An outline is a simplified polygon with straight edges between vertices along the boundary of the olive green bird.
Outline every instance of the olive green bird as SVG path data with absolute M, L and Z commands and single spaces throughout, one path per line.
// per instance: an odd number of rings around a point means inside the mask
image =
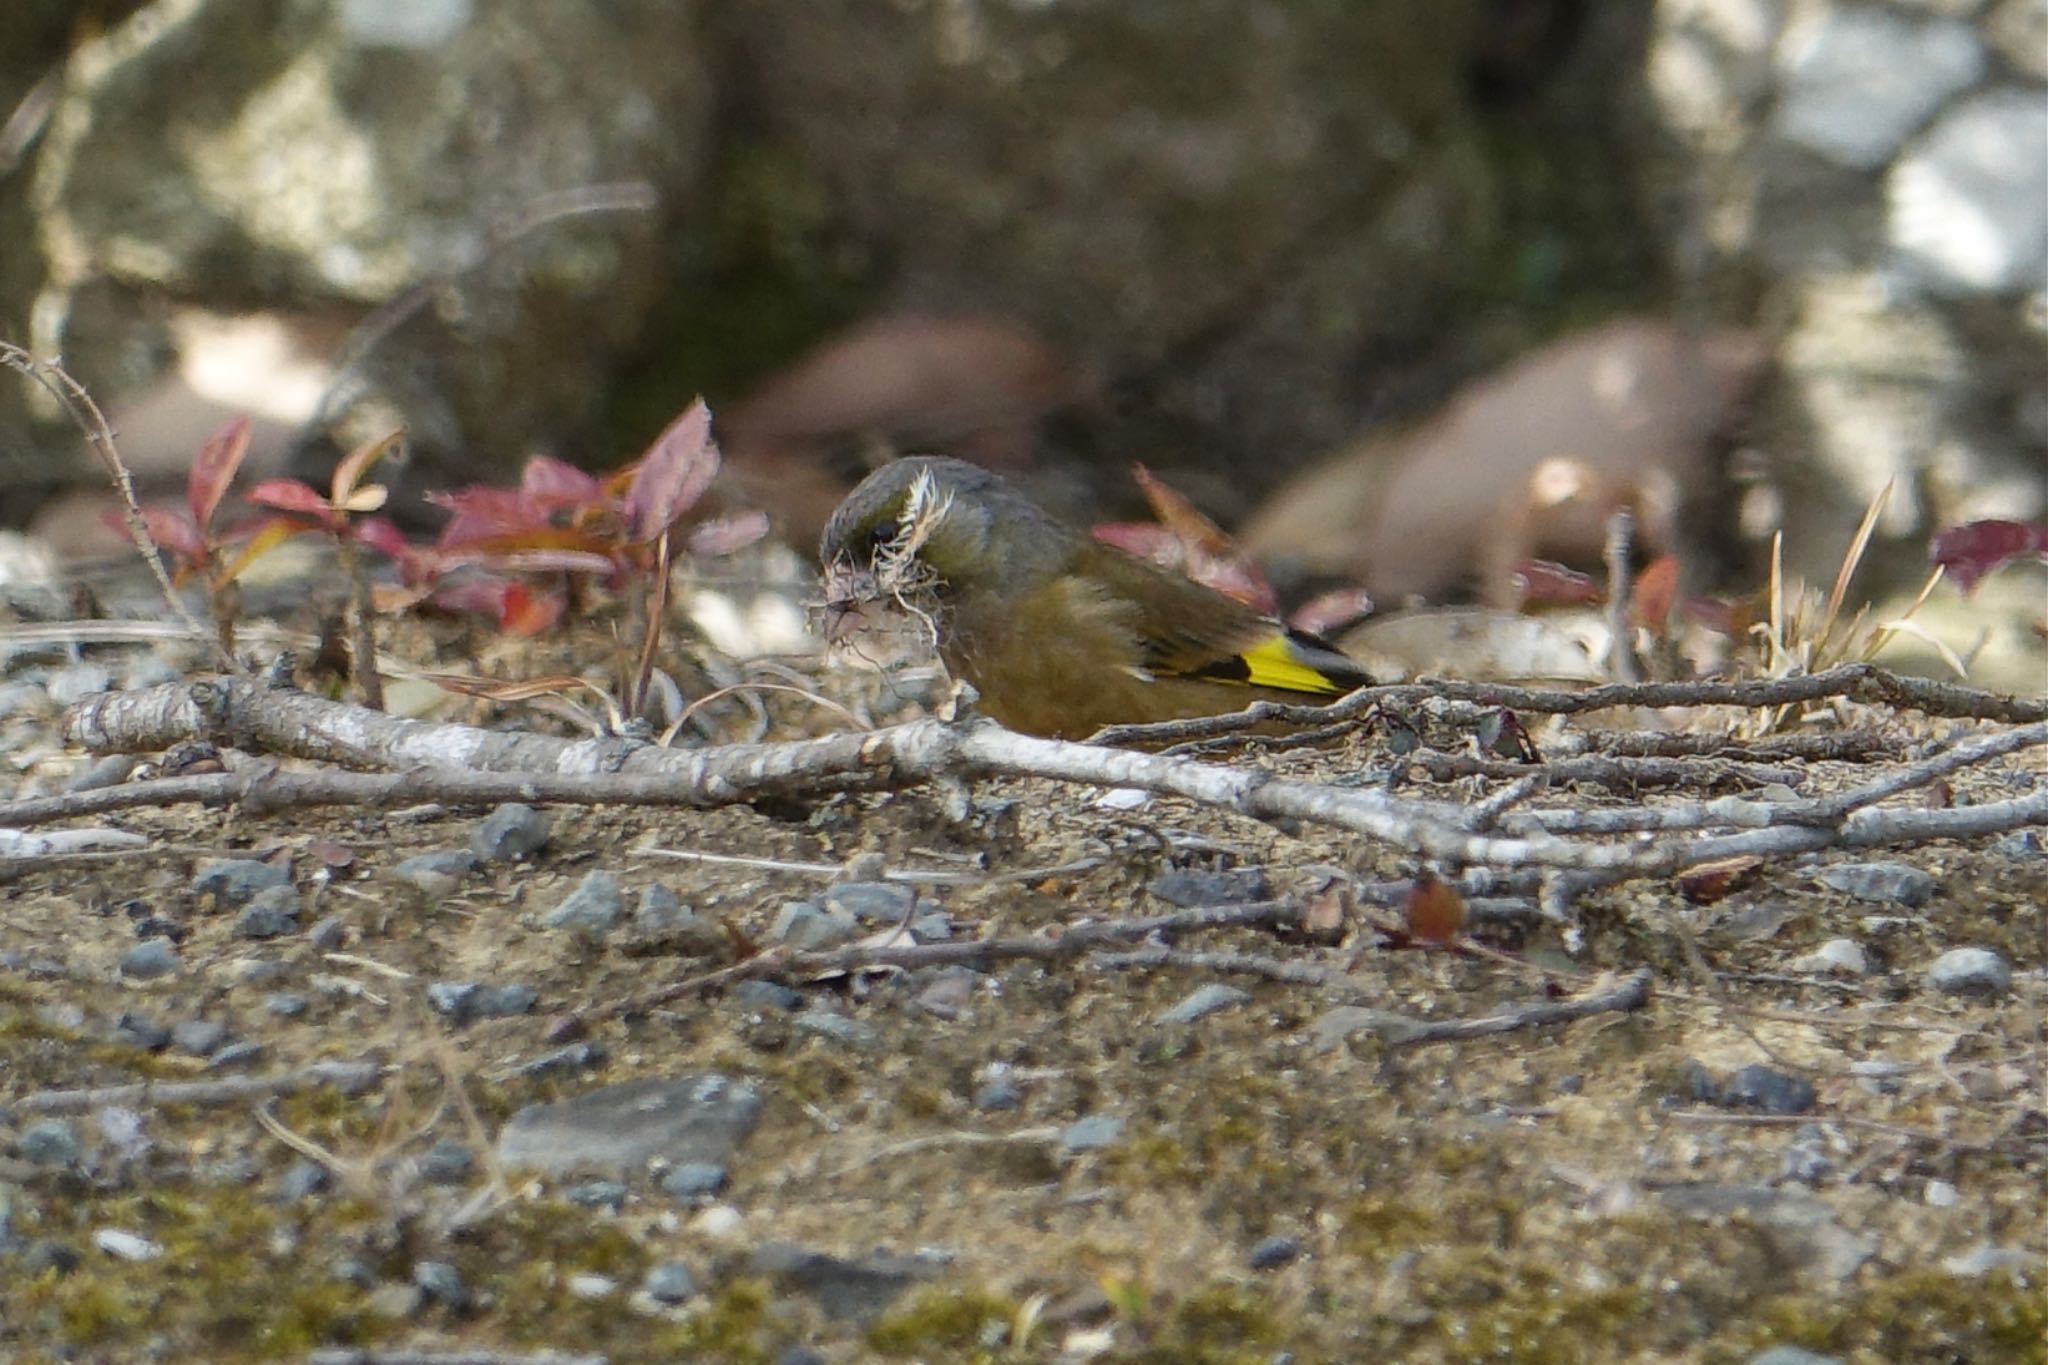
M 1312 703 L 1330 700 L 1372 682 L 1356 664 L 1327 644 L 1200 584 L 1132 556 L 1054 519 L 998 475 L 954 459 L 922 456 L 899 460 L 871 474 L 837 507 L 822 536 L 828 636 L 839 640 L 857 629 L 867 608 L 894 598 L 926 614 L 936 627 L 938 650 L 950 673 L 978 689 L 982 711 L 1013 730 L 1048 736 L 1082 737 L 1106 725 L 1166 720 L 1238 710 L 1256 698 Z

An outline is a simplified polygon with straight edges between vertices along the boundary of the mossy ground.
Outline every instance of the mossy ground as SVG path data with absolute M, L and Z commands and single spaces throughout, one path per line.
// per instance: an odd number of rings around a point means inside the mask
M 1048 1361 L 1084 1347 L 1117 1361 L 1623 1361 L 1737 1361 L 1774 1342 L 1865 1361 L 2039 1361 L 2048 1317 L 2039 1274 L 1951 1275 L 1943 1259 L 1987 1243 L 2048 1258 L 2039 1123 L 2048 864 L 1954 844 L 1906 853 L 1941 880 L 1936 900 L 1916 910 L 1854 902 L 1784 862 L 1716 906 L 1690 906 L 1671 885 L 1641 882 L 1589 900 L 1574 953 L 1554 934 L 1492 934 L 1501 950 L 1598 969 L 1656 968 L 1661 993 L 1643 1012 L 1452 1046 L 1321 1045 L 1311 1025 L 1337 999 L 1303 987 L 1243 980 L 1252 1002 L 1185 1026 L 1156 1021 L 1202 979 L 1073 963 L 995 965 L 953 1017 L 919 1004 L 923 978 L 886 975 L 795 984 L 881 1032 L 866 1052 L 812 1037 L 717 987 L 624 1015 L 608 1007 L 722 964 L 642 954 L 540 928 L 537 918 L 597 865 L 636 889 L 659 878 L 742 942 L 762 941 L 781 901 L 825 889 L 812 875 L 635 857 L 635 844 L 808 863 L 879 852 L 891 867 L 1047 868 L 1092 852 L 1092 870 L 932 893 L 963 936 L 1025 934 L 1164 909 L 1143 887 L 1168 864 L 1263 866 L 1277 895 L 1299 895 L 1331 866 L 1374 877 L 1412 870 L 1400 849 L 1228 820 L 1169 799 L 1108 813 L 1085 791 L 1008 781 L 979 785 L 964 823 L 930 792 L 853 797 L 767 811 L 556 810 L 552 845 L 529 866 L 483 872 L 432 907 L 386 876 L 407 855 L 463 843 L 478 814 L 146 812 L 120 818 L 156 850 L 99 875 L 36 873 L 5 887 L 0 951 L 62 968 L 0 971 L 0 1104 L 49 1088 L 200 1077 L 200 1061 L 107 1042 L 118 1014 L 216 1018 L 268 1049 L 257 1070 L 372 1056 L 394 1069 L 369 1093 L 304 1092 L 267 1106 L 290 1146 L 243 1106 L 146 1108 L 153 1151 L 123 1162 L 80 1116 L 88 1169 L 56 1173 L 7 1158 L 12 1235 L 75 1250 L 76 1269 L 0 1273 L 0 1356 L 21 1360 L 296 1359 L 316 1345 L 390 1343 L 604 1351 L 612 1361 L 764 1360 L 799 1342 L 833 1360 Z M 703 1070 L 744 1077 L 766 1095 L 764 1122 L 731 1162 L 737 1230 L 722 1230 L 641 1180 L 620 1212 L 586 1208 L 487 1159 L 488 1137 L 519 1106 L 629 1077 Z M 1668 1189 L 1776 1186 L 1797 1126 L 1680 1116 L 1685 1060 L 1724 1074 L 1750 1062 L 1805 1074 L 1820 1088 L 1814 1123 L 1834 1169 L 1807 1193 L 1873 1253 L 1848 1275 L 1829 1274 L 1750 1213 L 1694 1218 L 1664 1202 Z M 1339 945 L 1312 947 L 1246 929 L 1189 942 L 1340 968 L 1378 1006 L 1419 1016 L 1474 1016 L 1545 993 L 1540 973 L 1475 956 L 1387 949 L 1358 926 Z M 352 938 L 338 957 L 299 937 L 255 944 L 232 937 L 232 914 L 190 905 L 182 888 L 207 856 L 279 852 Z M 751 1274 L 747 1252 L 775 1239 L 843 1256 L 941 1247 L 951 1264 L 865 1321 L 830 1319 L 799 1293 Z M 134 931 L 121 905 L 139 899 L 190 924 L 178 975 L 161 983 L 110 985 Z M 1958 943 L 1998 947 L 2021 983 L 2003 1002 L 1954 1002 L 1920 985 L 1925 964 Z M 451 978 L 534 985 L 538 1014 L 455 1026 L 423 1003 L 427 983 Z M 454 1264 L 476 1302 L 384 1317 L 366 1284 L 404 1285 L 420 1259 Z M 550 1048 L 549 1022 L 576 1011 L 610 1056 L 602 1072 L 542 1079 L 517 1066 Z M 681 1309 L 638 1312 L 625 1301 L 649 1266 L 687 1262 L 704 1292 Z M 1789 962 L 1836 935 L 1858 938 L 1878 963 L 1866 979 L 1802 977 Z M 412 1163 L 439 1137 L 465 1142 L 483 1158 L 469 1189 L 425 1185 Z M 1373 740 L 1262 759 L 1290 774 L 1354 772 L 1378 759 Z M 1101 1152 L 1062 1157 L 1051 1134 L 1096 1112 L 1123 1119 L 1123 1138 Z M 287 1202 L 276 1183 L 304 1149 L 334 1169 L 327 1192 Z M 998 1062 L 1020 1085 L 1019 1109 L 984 1113 L 972 1098 Z M 151 1238 L 163 1255 L 131 1264 L 93 1249 L 105 1227 Z M 1301 1244 L 1288 1265 L 1253 1271 L 1250 1248 L 1276 1234 Z M 578 1298 L 571 1277 L 596 1274 L 621 1287 L 608 1298 Z M 321 885 L 315 840 L 354 855 Z M 296 1020 L 263 1005 L 279 989 L 313 1001 Z M 1854 1060 L 1898 1063 L 1884 1086 L 1850 1074 Z M 1834 765 L 1812 770 L 1818 791 L 1869 775 Z M 1926 1198 L 1933 1179 L 1955 1187 L 1953 1204 Z

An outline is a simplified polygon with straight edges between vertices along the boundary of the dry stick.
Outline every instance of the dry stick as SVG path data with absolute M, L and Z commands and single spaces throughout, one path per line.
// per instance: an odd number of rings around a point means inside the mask
M 137 1108 L 160 1105 L 216 1105 L 286 1095 L 317 1086 L 331 1086 L 352 1094 L 370 1086 L 382 1072 L 376 1063 L 344 1062 L 320 1062 L 295 1072 L 212 1081 L 174 1082 L 151 1081 L 112 1086 L 35 1092 L 0 1106 L 0 1112 L 58 1114 L 83 1112 L 106 1106 Z
M 343 1351 L 324 1347 L 309 1354 L 308 1365 L 609 1365 L 610 1356 L 602 1354 L 579 1354 L 546 1349 L 529 1353 L 513 1353 L 477 1348 L 443 1351 L 383 1349 Z
M 1731 757 L 1755 762 L 1790 761 L 1865 762 L 1875 757 L 1896 758 L 1906 746 L 1905 741 L 1869 729 L 1820 734 L 1794 734 L 1745 739 L 1731 732 L 1702 733 L 1586 729 L 1551 738 L 1545 746 L 1554 757 L 1592 752 L 1630 758 Z
M 1548 760 L 1534 764 L 1456 754 L 1424 752 L 1408 755 L 1407 765 L 1424 770 L 1436 782 L 1471 776 L 1512 779 L 1539 772 L 1555 787 L 1570 783 L 1595 783 L 1614 789 L 1689 786 L 1761 787 L 1771 785 L 1800 786 L 1809 774 L 1800 768 L 1770 766 L 1715 757 L 1647 757 L 1592 755 Z
M 1616 507 L 1607 522 L 1604 555 L 1608 582 L 1605 609 L 1606 624 L 1610 634 L 1610 667 L 1615 677 L 1625 685 L 1640 682 L 1630 623 L 1631 569 L 1629 558 L 1634 538 L 1634 516 L 1627 506 Z
M 1358 716 L 1377 703 L 1395 709 L 1431 702 L 1451 701 L 1509 708 L 1537 714 L 1576 714 L 1615 707 L 1780 706 L 1840 697 L 1869 704 L 1916 709 L 1931 716 L 2022 723 L 2048 719 L 2048 699 L 2023 699 L 1931 680 L 1896 675 L 1868 663 L 1850 663 L 1818 673 L 1772 679 L 1612 684 L 1576 691 L 1454 681 L 1437 681 L 1364 688 L 1324 707 L 1260 701 L 1235 714 L 1181 721 L 1107 727 L 1090 738 L 1097 744 L 1154 744 L 1240 732 L 1274 720 L 1300 724 L 1318 724 Z
M 241 664 L 220 643 L 217 633 L 207 631 L 178 595 L 149 532 L 136 495 L 132 475 L 119 454 L 110 425 L 90 393 L 57 362 L 42 360 L 16 345 L 0 341 L 0 363 L 34 380 L 58 400 L 100 459 L 122 503 L 124 523 L 135 546 L 154 577 L 173 615 L 193 638 L 210 640 L 219 665 L 231 672 L 242 672 Z
M 1763 827 L 1736 834 L 1648 843 L 1586 844 L 1535 831 L 1503 838 L 1464 830 L 1457 807 L 1148 754 L 1015 735 L 986 721 L 957 725 L 927 719 L 863 735 L 677 752 L 615 740 L 569 741 L 401 719 L 239 680 L 228 679 L 97 696 L 66 712 L 66 738 L 104 752 L 159 748 L 200 737 L 226 747 L 361 762 L 374 756 L 394 765 L 423 764 L 443 771 L 410 775 L 412 800 L 424 789 L 463 799 L 571 800 L 673 805 L 720 805 L 754 799 L 766 792 L 823 791 L 854 785 L 908 785 L 937 778 L 1032 777 L 1141 789 L 1185 798 L 1258 820 L 1298 820 L 1333 826 L 1447 863 L 1558 869 L 1580 876 L 1553 889 L 1553 909 L 1574 890 L 1638 876 L 1662 875 L 1715 858 L 1995 833 L 2048 817 L 2048 788 L 2024 798 L 1950 811 L 1855 810 L 1828 830 L 1766 816 Z M 509 766 L 525 771 L 493 786 L 484 770 Z M 2040 742 L 2031 726 L 2015 742 Z M 263 810 L 260 785 L 247 799 Z M 272 778 L 282 790 L 299 779 Z

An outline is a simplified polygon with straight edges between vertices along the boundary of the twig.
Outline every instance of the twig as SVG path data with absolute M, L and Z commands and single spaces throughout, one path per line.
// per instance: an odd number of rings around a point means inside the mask
M 0 364 L 24 374 L 53 395 L 85 436 L 105 470 L 122 504 L 125 526 L 173 614 L 194 638 L 212 639 L 217 663 L 230 672 L 242 672 L 241 664 L 199 622 L 176 591 L 148 529 L 137 498 L 132 475 L 118 451 L 110 425 L 91 394 L 58 363 L 37 358 L 23 348 L 0 341 Z
M 433 1351 L 398 1348 L 319 1348 L 306 1356 L 306 1365 L 608 1365 L 609 1357 L 602 1354 L 575 1354 L 546 1350 L 529 1353 L 508 1353 L 485 1349 L 462 1349 L 447 1351 Z
M 1621 683 L 1634 684 L 1640 680 L 1630 621 L 1631 573 L 1630 556 L 1634 538 L 1634 515 L 1626 505 L 1615 508 L 1607 523 L 1604 554 L 1607 583 L 1605 617 L 1610 636 L 1610 667 Z
M 143 1082 L 112 1086 L 34 1092 L 0 1106 L 4 1112 L 57 1114 L 83 1112 L 107 1106 L 138 1108 L 160 1105 L 192 1105 L 209 1106 L 291 1094 L 312 1087 L 331 1086 L 351 1094 L 370 1086 L 382 1072 L 376 1063 L 322 1062 L 285 1074 L 190 1082 Z

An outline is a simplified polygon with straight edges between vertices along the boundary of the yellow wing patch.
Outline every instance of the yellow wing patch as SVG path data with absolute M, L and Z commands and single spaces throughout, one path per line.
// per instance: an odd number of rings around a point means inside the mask
M 1249 685 L 1319 695 L 1337 695 L 1350 691 L 1355 684 L 1333 678 L 1307 659 L 1301 649 L 1285 635 L 1276 633 L 1271 638 L 1239 655 L 1250 671 L 1245 680 Z

